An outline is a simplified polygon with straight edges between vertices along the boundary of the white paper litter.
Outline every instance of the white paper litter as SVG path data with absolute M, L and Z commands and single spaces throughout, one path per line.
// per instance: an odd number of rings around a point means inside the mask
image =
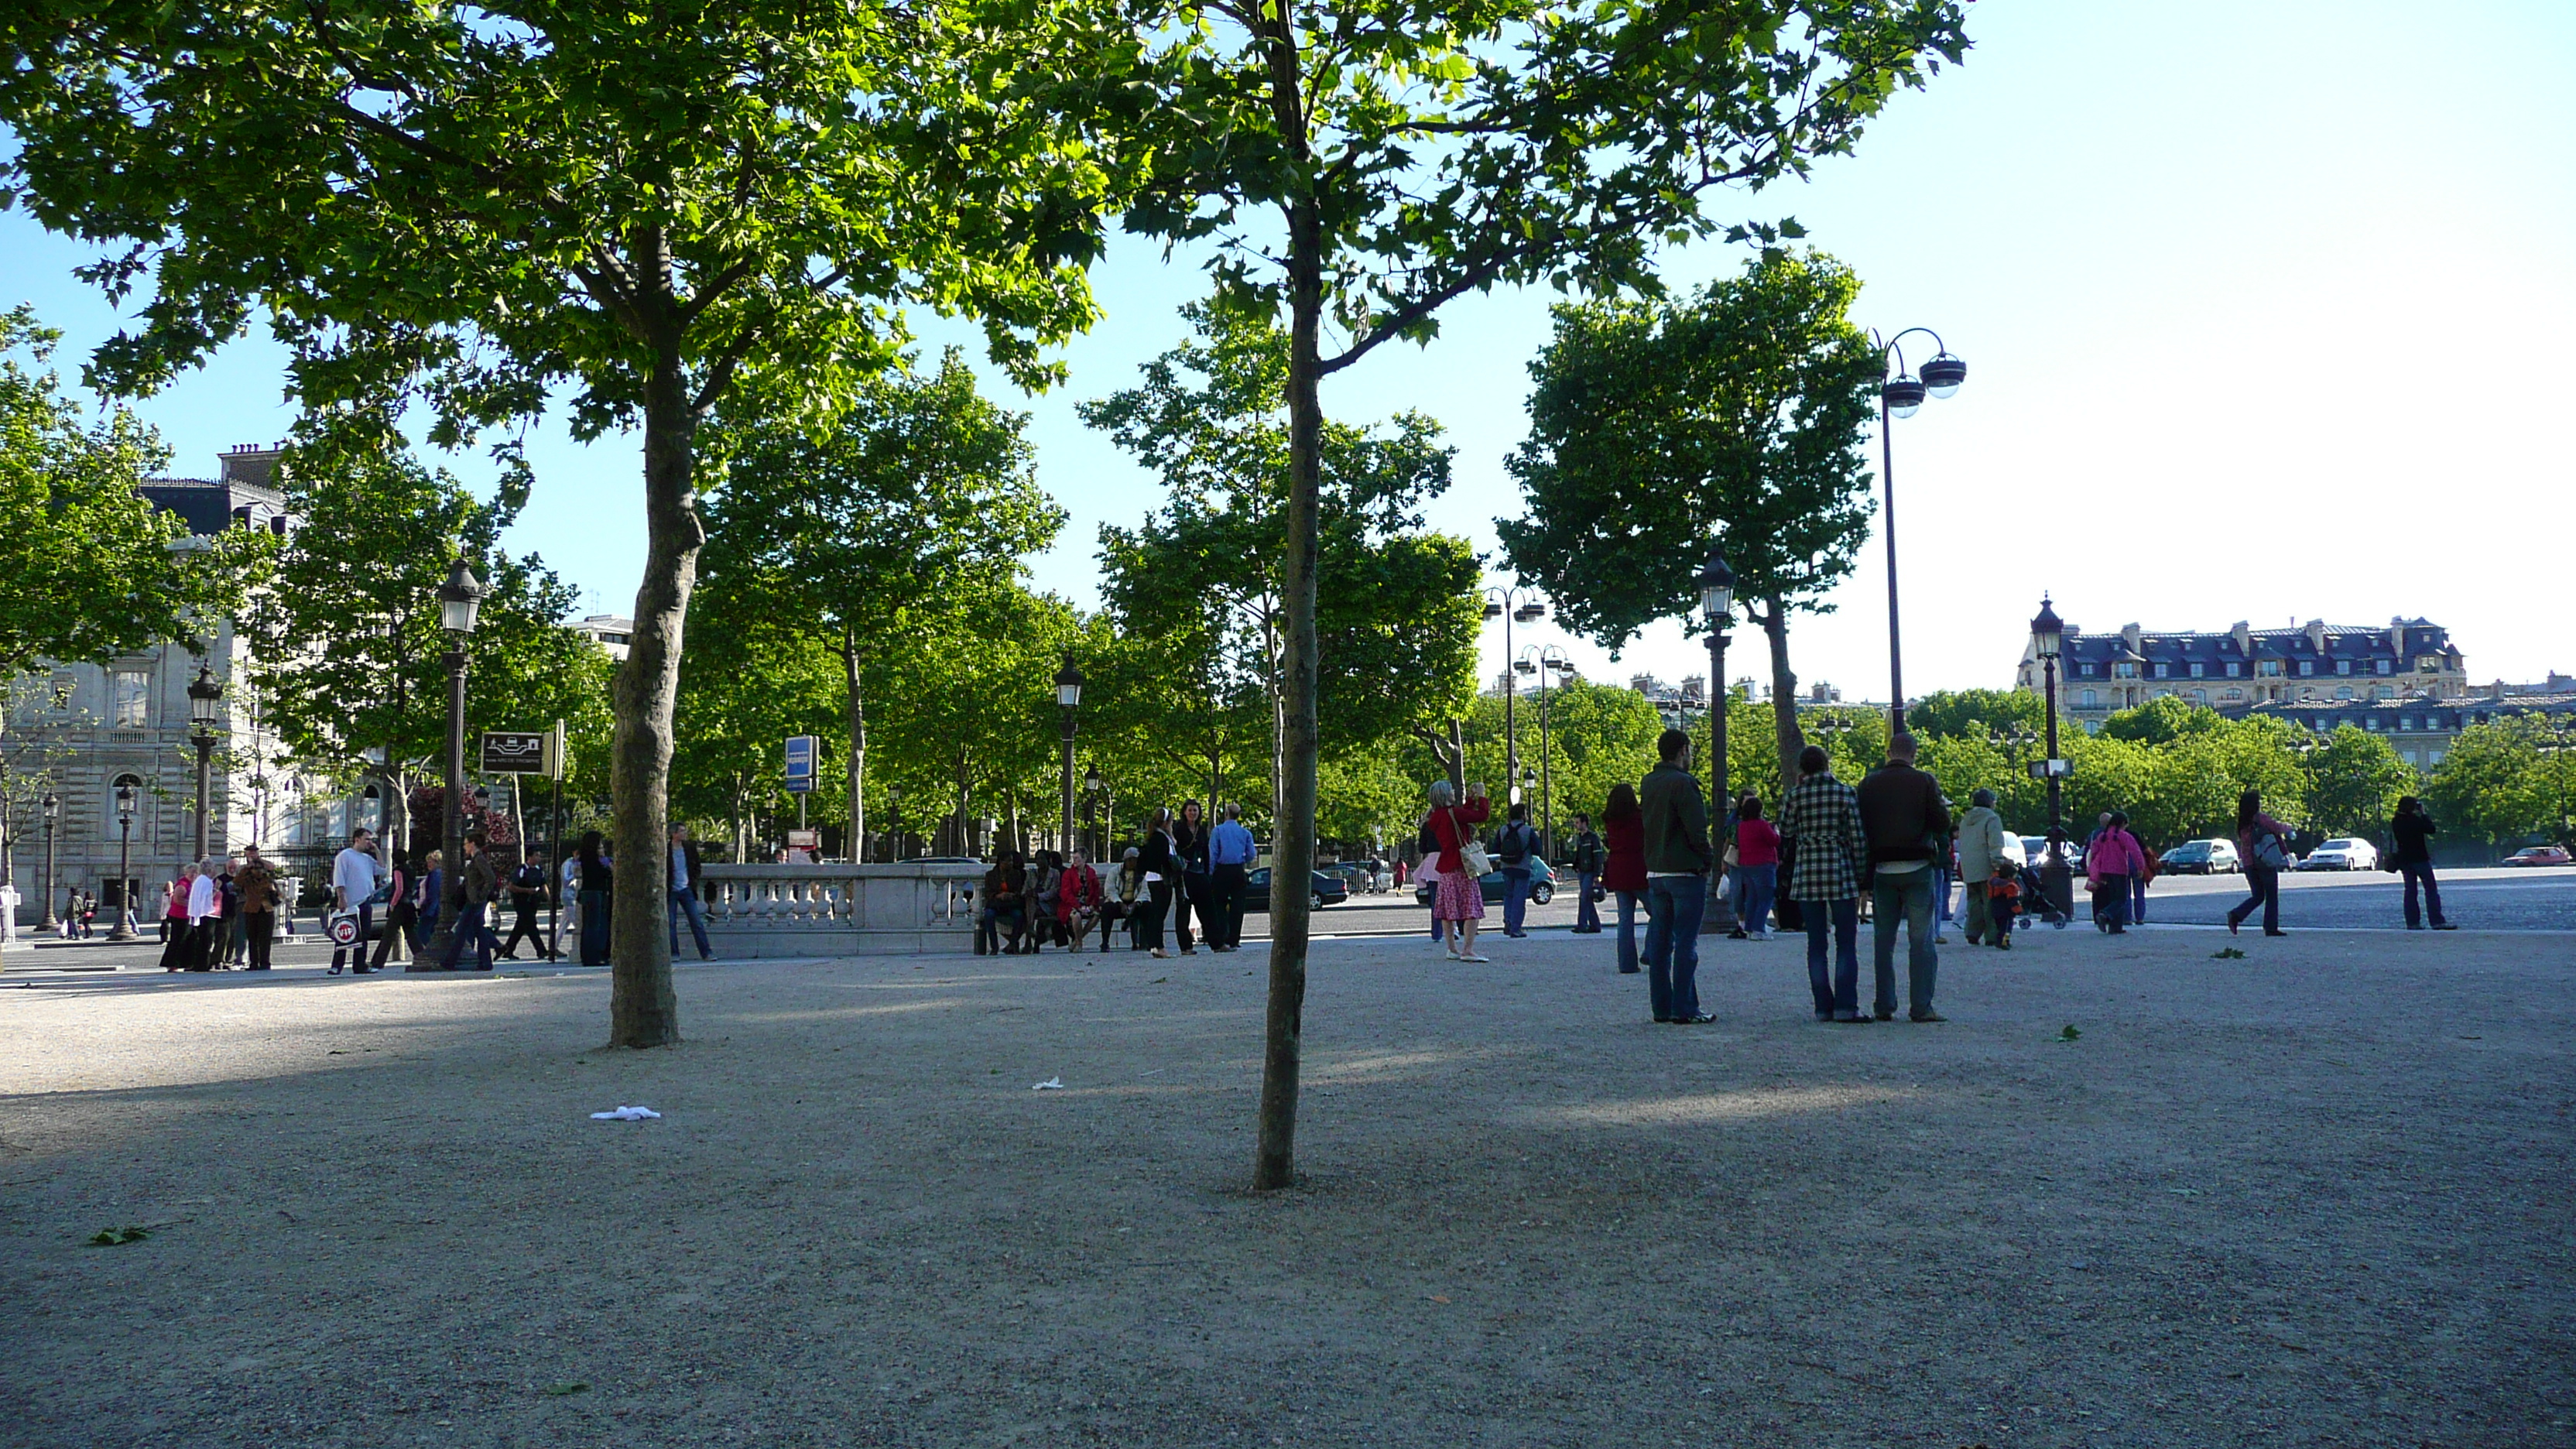
M 1065 1086 L 1060 1077 L 1056 1077 L 1033 1085 L 1032 1090 L 1042 1091 L 1047 1090 L 1065 1090 Z
M 592 1120 L 615 1121 L 657 1120 L 663 1115 L 647 1107 L 622 1105 L 611 1111 L 597 1112 L 591 1114 Z

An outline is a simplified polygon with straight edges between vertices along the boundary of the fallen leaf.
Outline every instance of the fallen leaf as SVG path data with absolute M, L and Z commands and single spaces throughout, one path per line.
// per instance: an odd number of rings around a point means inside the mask
M 2057 1040 L 2064 1042 L 2072 1042 L 2080 1038 L 2081 1033 L 2076 1026 L 2069 1024 L 2064 1026 Z
M 103 1229 L 87 1240 L 92 1246 L 119 1246 L 147 1239 L 151 1235 L 146 1228 L 134 1224 L 123 1227 Z
M 588 1391 L 589 1385 L 585 1382 L 572 1382 L 549 1387 L 542 1391 L 548 1396 L 563 1397 Z
M 1449 1297 L 1441 1295 L 1431 1295 L 1430 1300 L 1435 1303 L 1446 1304 L 1452 1302 Z

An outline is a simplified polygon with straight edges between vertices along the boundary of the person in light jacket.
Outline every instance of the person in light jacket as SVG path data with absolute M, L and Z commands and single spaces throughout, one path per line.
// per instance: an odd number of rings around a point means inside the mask
M 1957 830 L 1956 851 L 1964 894 L 1965 933 L 1968 945 L 1982 944 L 1990 934 L 1996 947 L 2010 946 L 2010 926 L 1996 929 L 1989 906 L 1991 881 L 1997 872 L 2007 867 L 2002 819 L 1995 807 L 1995 791 L 1982 788 L 1971 793 L 1971 808 L 1961 815 Z

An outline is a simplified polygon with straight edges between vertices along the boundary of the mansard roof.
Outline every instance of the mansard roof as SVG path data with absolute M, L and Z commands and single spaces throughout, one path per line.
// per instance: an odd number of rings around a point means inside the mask
M 2267 657 L 2371 660 L 2403 657 L 2424 651 L 2457 654 L 2444 629 L 2419 618 L 2375 627 L 2324 625 L 2325 648 L 2318 648 L 2308 626 L 2248 630 L 2251 653 L 2240 649 L 2234 631 L 2140 631 L 2137 650 L 2130 652 L 2123 630 L 2089 634 L 2072 625 L 2065 630 L 2064 651 L 2068 658 L 2091 661 L 2225 661 Z M 2398 647 L 2391 634 L 2400 629 L 2407 635 L 2404 649 Z

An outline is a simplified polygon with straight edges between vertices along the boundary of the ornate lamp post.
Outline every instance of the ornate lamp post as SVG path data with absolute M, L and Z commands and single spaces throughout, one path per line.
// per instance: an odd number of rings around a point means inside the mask
M 1514 659 L 1512 626 L 1514 622 L 1531 623 L 1544 617 L 1545 607 L 1541 602 L 1508 588 L 1487 588 L 1484 592 L 1483 618 L 1502 618 L 1504 622 L 1506 660 Z M 1506 709 L 1506 756 L 1504 776 L 1507 790 L 1515 789 L 1520 770 L 1518 761 L 1513 670 L 1506 668 L 1504 682 Z
M 45 834 L 45 864 L 43 882 L 45 898 L 39 930 L 58 930 L 61 924 L 54 908 L 56 884 L 56 835 L 60 806 L 59 796 L 50 791 L 41 799 Z
M 186 689 L 190 702 L 191 728 L 189 738 L 196 752 L 195 797 L 196 813 L 194 859 L 203 860 L 211 856 L 210 785 L 210 764 L 224 687 L 212 678 L 210 664 L 201 662 L 198 676 Z
M 1055 678 L 1057 701 L 1062 712 L 1061 811 L 1061 839 L 1069 844 L 1074 840 L 1075 817 L 1074 796 L 1075 787 L 1074 750 L 1076 735 L 1076 715 L 1085 679 L 1069 655 Z
M 1105 788 L 1105 783 L 1096 765 L 1087 768 L 1083 783 L 1084 795 L 1084 837 L 1089 858 L 1096 864 L 1100 861 L 1105 846 L 1099 835 L 1097 812 L 1099 799 Z
M 466 640 L 473 634 L 485 588 L 461 557 L 452 566 L 448 580 L 438 588 L 441 628 L 450 636 L 451 646 L 443 657 L 449 677 L 448 730 L 443 799 L 442 846 L 444 880 L 454 880 L 463 867 L 465 744 L 465 716 L 467 681 Z M 432 937 L 405 967 L 407 973 L 443 969 L 458 912 L 445 909 L 443 900 Z
M 1927 397 L 1947 398 L 1955 394 L 1965 380 L 1965 363 L 1949 353 L 1937 333 L 1925 328 L 1908 328 L 1882 341 L 1873 332 L 1872 339 L 1885 356 L 1893 355 L 1895 375 L 1882 382 L 1881 394 L 1882 480 L 1884 495 L 1882 523 L 1887 553 L 1892 729 L 1899 732 L 1905 728 L 1899 622 L 1896 539 L 1893 501 L 1891 417 L 1911 417 Z M 1938 352 L 1923 365 L 1919 378 L 1908 372 L 1900 344 L 1903 337 L 1919 331 L 1932 339 Z
M 2048 805 L 2048 852 L 2041 872 L 2043 892 L 2062 919 L 2071 916 L 2071 872 L 2064 855 L 2062 782 L 2068 772 L 2067 761 L 2059 756 L 2058 671 L 2064 628 L 2048 596 L 2044 594 L 2042 609 L 2031 622 L 2034 653 L 2042 665 L 2045 708 L 2045 759 L 2037 763 L 2037 771 L 2045 781 Z
M 1708 629 L 1711 689 L 1708 698 L 1711 734 L 1711 819 L 1713 828 L 1721 829 L 1734 808 L 1729 777 L 1725 659 L 1734 593 L 1734 576 L 1720 549 L 1714 546 L 1695 576 L 1703 617 Z M 1738 928 L 1731 893 L 1723 889 L 1723 869 L 1713 865 L 1709 878 L 1709 900 L 1703 915 L 1701 934 L 1726 934 Z M 1722 859 L 1726 843 L 1712 839 L 1713 851 Z
M 137 937 L 132 905 L 132 883 L 130 861 L 132 821 L 136 802 L 136 783 L 133 776 L 120 776 L 113 789 L 120 831 L 119 873 L 117 883 L 117 918 L 107 938 L 113 941 L 131 941 Z

